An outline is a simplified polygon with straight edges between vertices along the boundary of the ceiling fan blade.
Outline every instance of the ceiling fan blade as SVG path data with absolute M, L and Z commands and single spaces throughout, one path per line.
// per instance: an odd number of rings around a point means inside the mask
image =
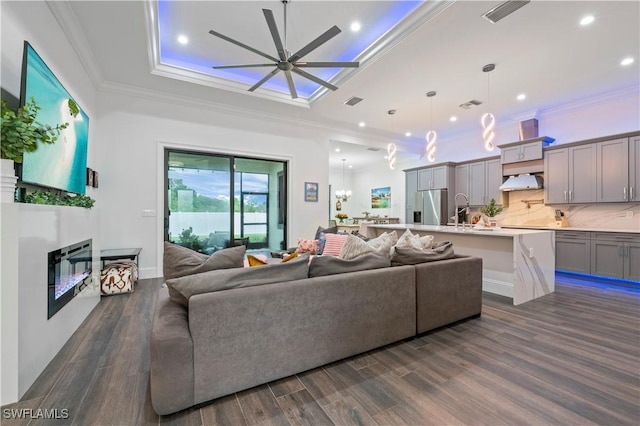
M 300 69 L 296 67 L 295 67 L 290 71 L 292 71 L 302 76 L 333 91 L 337 90 L 339 88 L 315 76 Z
M 278 31 L 274 16 L 272 11 L 268 9 L 263 9 L 263 13 L 267 22 L 269 29 L 276 47 L 280 60 L 286 61 L 286 55 L 284 47 Z
M 292 99 L 294 99 L 298 98 L 297 92 L 294 84 L 292 76 L 290 71 L 285 71 L 287 81 Z
M 270 60 L 278 63 L 278 60 L 270 55 L 253 48 L 243 43 L 233 39 L 215 31 L 211 30 L 210 29 L 209 33 L 224 40 L 241 47 L 253 52 Z
M 297 62 L 293 64 L 298 67 L 316 67 L 343 68 L 347 67 L 351 68 L 355 68 L 359 67 L 359 62 Z
M 281 70 L 277 68 L 276 66 L 276 68 L 255 84 L 250 88 L 248 90 L 252 92 L 254 91 L 271 78 Z
M 245 68 L 260 67 L 273 66 L 276 64 L 274 63 L 270 63 L 268 64 L 254 64 L 234 65 L 214 66 L 211 68 L 215 69 L 219 69 L 238 68 Z
M 335 25 L 311 42 L 294 54 L 289 58 L 289 62 L 295 62 L 300 59 L 326 42 L 340 33 L 342 31 Z

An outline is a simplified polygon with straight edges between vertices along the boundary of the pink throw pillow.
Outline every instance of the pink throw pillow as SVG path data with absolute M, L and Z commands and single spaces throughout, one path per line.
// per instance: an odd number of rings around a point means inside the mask
M 300 254 L 301 253 L 306 253 L 315 254 L 317 253 L 318 245 L 318 240 L 304 239 L 299 239 L 297 249 L 296 251 Z
M 339 256 L 342 249 L 347 239 L 348 234 L 325 234 L 326 240 L 323 252 L 323 255 L 332 256 Z

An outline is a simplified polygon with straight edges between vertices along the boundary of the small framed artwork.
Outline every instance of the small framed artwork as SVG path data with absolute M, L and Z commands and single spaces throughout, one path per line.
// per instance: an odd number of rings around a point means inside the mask
M 304 201 L 307 202 L 317 202 L 318 200 L 318 183 L 316 182 L 305 182 L 304 185 Z
M 90 168 L 86 168 L 86 186 L 94 187 L 94 171 Z
M 98 172 L 94 170 L 93 173 L 93 186 L 94 188 L 98 188 L 99 177 L 99 173 Z

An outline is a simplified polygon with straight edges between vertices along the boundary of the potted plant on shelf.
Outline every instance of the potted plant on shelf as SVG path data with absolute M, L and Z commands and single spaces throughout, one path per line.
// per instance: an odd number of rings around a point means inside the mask
M 503 208 L 497 205 L 495 198 L 492 198 L 488 204 L 480 208 L 480 212 L 485 215 L 489 217 L 489 226 L 493 227 L 497 227 L 497 221 L 494 217 L 503 211 Z
M 61 131 L 68 127 L 68 123 L 59 124 L 54 127 L 50 125 L 37 122 L 36 117 L 40 109 L 32 97 L 25 105 L 15 110 L 9 107 L 5 100 L 1 100 L 1 126 L 0 161 L 0 175 L 2 179 L 2 202 L 13 202 L 16 181 L 14 163 L 22 163 L 24 152 L 34 152 L 40 144 L 51 144 L 56 141 Z

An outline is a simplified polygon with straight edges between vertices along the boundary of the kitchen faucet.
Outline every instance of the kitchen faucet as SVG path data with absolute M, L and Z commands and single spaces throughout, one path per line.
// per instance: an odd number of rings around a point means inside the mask
M 469 206 L 469 199 L 467 195 L 463 193 L 457 193 L 455 196 L 454 200 L 455 206 L 455 229 L 458 230 L 459 214 L 462 210 L 459 209 L 458 198 L 458 196 L 463 196 L 466 201 L 466 205 L 465 212 L 468 217 L 469 211 L 470 213 Z M 463 230 L 465 229 L 466 221 L 463 221 Z

